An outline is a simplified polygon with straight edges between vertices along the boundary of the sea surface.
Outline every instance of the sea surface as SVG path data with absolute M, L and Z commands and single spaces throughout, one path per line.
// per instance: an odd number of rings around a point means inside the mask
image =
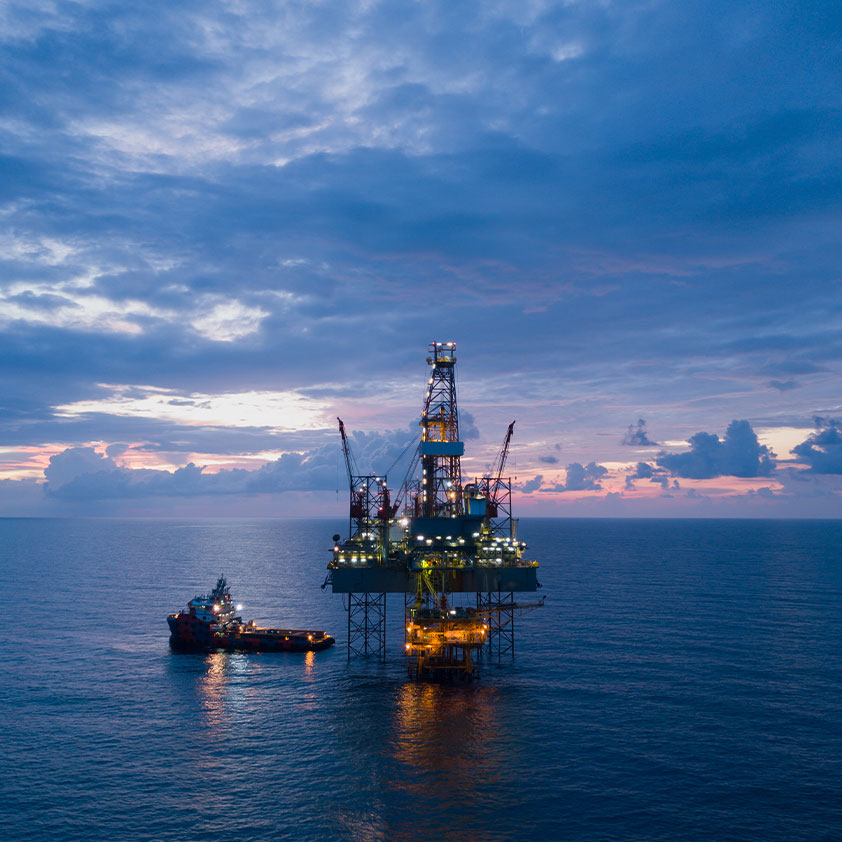
M 72 520 L 0 519 L 0 567 L 4 620 L 0 653 L 0 836 L 5 840 L 412 840 L 759 840 L 842 840 L 842 521 L 695 521 L 523 519 L 519 530 L 539 568 L 546 606 L 518 620 L 515 659 L 481 665 L 481 680 L 470 685 L 410 683 L 402 654 L 402 600 L 390 597 L 388 661 L 346 658 L 347 620 L 341 596 L 320 589 L 335 532 L 347 531 L 343 520 Z M 170 651 L 165 616 L 212 587 L 223 572 L 245 617 L 282 625 L 327 628 L 338 640 L 331 651 L 303 654 L 183 654 Z

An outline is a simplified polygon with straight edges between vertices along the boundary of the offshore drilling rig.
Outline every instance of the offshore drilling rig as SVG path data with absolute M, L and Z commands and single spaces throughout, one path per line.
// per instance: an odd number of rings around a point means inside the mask
M 427 360 L 430 369 L 421 421 L 421 437 L 403 484 L 394 498 L 385 476 L 359 473 L 342 420 L 338 419 L 350 491 L 349 538 L 334 535 L 333 556 L 325 584 L 348 598 L 348 659 L 353 654 L 372 654 L 384 659 L 386 644 L 386 593 L 404 593 L 405 643 L 409 675 L 416 678 L 454 675 L 471 679 L 477 674 L 476 657 L 483 648 L 500 660 L 504 654 L 514 654 L 516 616 L 541 606 L 544 602 L 515 603 L 514 592 L 533 592 L 539 587 L 536 562 L 522 559 L 526 545 L 517 538 L 517 523 L 511 512 L 511 482 L 504 471 L 515 422 L 511 422 L 491 473 L 463 485 L 461 466 L 464 445 L 460 438 L 455 375 L 455 343 L 433 342 Z M 473 596 L 473 605 L 457 604 Z

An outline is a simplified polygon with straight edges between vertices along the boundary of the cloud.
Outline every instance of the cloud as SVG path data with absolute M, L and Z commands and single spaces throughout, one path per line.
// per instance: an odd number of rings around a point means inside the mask
M 209 495 L 275 493 L 287 491 L 324 491 L 347 487 L 348 481 L 337 435 L 334 441 L 305 452 L 288 452 L 254 470 L 226 469 L 211 473 L 191 462 L 173 471 L 158 469 L 133 469 L 123 466 L 89 446 L 69 448 L 51 458 L 45 473 L 45 491 L 50 498 L 68 501 L 133 499 L 158 496 L 181 497 Z M 412 445 L 417 438 L 417 432 L 411 429 L 387 431 L 383 433 L 351 433 L 350 444 L 359 471 L 383 475 L 391 466 L 394 470 L 390 477 L 391 487 L 398 488 L 413 454 Z
M 771 380 L 766 384 L 771 388 L 773 388 L 781 392 L 786 392 L 794 389 L 799 388 L 799 384 L 793 380 L 782 381 L 778 380 Z
M 649 463 L 643 462 L 638 462 L 634 471 L 630 476 L 631 479 L 640 478 L 651 478 L 653 475 L 653 468 Z
M 806 440 L 793 448 L 791 452 L 808 464 L 810 472 L 820 474 L 842 474 L 842 422 L 836 419 L 826 418 L 817 415 L 814 419 L 816 431 L 808 436 Z
M 109 473 L 120 470 L 117 465 L 109 456 L 102 455 L 92 447 L 73 447 L 51 457 L 48 466 L 44 472 L 49 487 L 58 488 L 69 484 L 79 477 L 91 474 Z
M 636 425 L 632 424 L 627 428 L 627 431 L 622 441 L 622 445 L 638 447 L 654 447 L 659 444 L 649 439 L 646 429 L 646 423 L 644 419 L 639 418 Z
M 670 488 L 669 477 L 669 473 L 664 469 L 645 462 L 638 462 L 634 468 L 630 470 L 625 479 L 625 490 L 634 490 L 636 487 L 634 480 L 639 479 L 647 479 L 651 483 L 660 485 L 665 491 Z M 679 489 L 679 483 L 675 479 L 672 484 L 672 488 Z
M 568 491 L 575 490 L 598 490 L 602 488 L 598 481 L 609 472 L 604 466 L 599 465 L 594 462 L 589 462 L 584 468 L 579 462 L 575 462 L 568 465 L 565 486 Z
M 80 304 L 65 296 L 45 293 L 39 294 L 27 290 L 16 295 L 8 296 L 6 300 L 21 305 L 26 308 L 30 308 L 50 312 L 66 307 L 73 308 L 78 308 Z
M 512 405 L 528 409 L 527 446 L 555 440 L 563 405 L 567 459 L 587 463 L 606 418 L 618 426 L 634 406 L 657 406 L 674 429 L 713 429 L 719 418 L 795 416 L 823 403 L 818 371 L 833 370 L 842 354 L 832 287 L 842 268 L 835 221 L 842 182 L 842 119 L 830 93 L 839 89 L 838 68 L 826 59 L 835 28 L 816 27 L 814 9 L 768 3 L 754 16 L 729 3 L 444 3 L 223 4 L 148 0 L 143 17 L 128 4 L 28 3 L 11 0 L 4 7 L 0 47 L 4 70 L 0 211 L 12 224 L 0 232 L 0 437 L 11 446 L 131 442 L 136 451 L 202 460 L 193 453 L 308 453 L 327 443 L 325 430 L 309 430 L 296 412 L 280 437 L 256 404 L 238 428 L 187 401 L 189 395 L 296 393 L 337 407 L 367 399 L 379 425 L 398 427 L 419 398 L 395 397 L 407 383 L 420 384 L 420 357 L 433 331 L 464 346 L 470 405 L 482 425 L 508 422 Z M 143 384 L 172 391 L 156 417 L 119 417 L 117 403 L 104 404 L 101 384 Z M 630 426 L 627 447 L 653 446 L 642 423 Z M 208 488 L 207 469 L 179 480 Z M 59 407 L 76 406 L 78 416 L 61 416 Z M 477 429 L 463 416 L 465 439 Z
M 465 410 L 459 410 L 459 433 L 462 441 L 480 439 L 480 433 L 473 415 Z
M 520 490 L 527 495 L 539 489 L 543 480 L 543 475 L 539 474 L 532 479 L 524 483 Z
M 749 422 L 745 420 L 733 420 L 728 427 L 723 441 L 715 434 L 701 432 L 694 435 L 687 442 L 692 446 L 689 452 L 672 454 L 661 451 L 656 460 L 657 464 L 674 476 L 696 479 L 703 479 L 721 476 L 751 477 L 770 476 L 775 468 L 775 454 L 766 446 L 760 444 Z
M 608 469 L 592 461 L 585 465 L 575 461 L 567 465 L 565 482 L 540 489 L 544 492 L 558 492 L 602 490 L 601 478 L 608 474 Z
M 557 457 L 551 454 L 549 455 L 542 455 L 538 457 L 539 462 L 547 464 L 557 464 L 559 461 Z
M 636 486 L 633 480 L 640 479 L 647 479 L 653 483 L 660 484 L 663 489 L 668 489 L 668 475 L 665 470 L 656 467 L 646 462 L 638 462 L 634 468 L 627 475 L 625 479 L 625 490 L 634 490 Z

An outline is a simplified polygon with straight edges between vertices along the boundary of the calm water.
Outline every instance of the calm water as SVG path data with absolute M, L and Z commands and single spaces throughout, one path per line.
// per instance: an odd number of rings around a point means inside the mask
M 520 533 L 540 563 L 547 606 L 518 621 L 518 655 L 501 668 L 484 664 L 480 682 L 462 687 L 408 683 L 401 652 L 401 602 L 389 602 L 389 662 L 346 661 L 343 599 L 321 589 L 333 531 L 344 531 L 344 521 L 122 521 L 0 520 L 0 555 L 6 616 L 0 663 L 2 798 L 0 830 L 7 840 L 493 840 L 837 840 L 842 838 L 842 553 L 842 522 L 626 521 L 523 520 Z M 223 571 L 249 619 L 325 627 L 337 636 L 337 647 L 317 654 L 172 654 L 164 615 L 212 586 Z

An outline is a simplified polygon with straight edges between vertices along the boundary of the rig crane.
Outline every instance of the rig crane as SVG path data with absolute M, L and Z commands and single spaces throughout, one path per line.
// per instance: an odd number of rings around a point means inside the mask
M 344 424 L 341 418 L 337 417 L 341 437 L 342 447 L 344 457 L 351 496 L 353 497 L 354 493 L 354 477 L 359 473 L 352 455 L 349 442 L 346 433 Z
M 501 494 L 503 487 L 502 478 L 516 421 L 513 420 L 509 425 L 500 451 L 496 461 L 488 480 L 488 501 L 487 508 L 488 516 L 492 518 L 497 517 Z

